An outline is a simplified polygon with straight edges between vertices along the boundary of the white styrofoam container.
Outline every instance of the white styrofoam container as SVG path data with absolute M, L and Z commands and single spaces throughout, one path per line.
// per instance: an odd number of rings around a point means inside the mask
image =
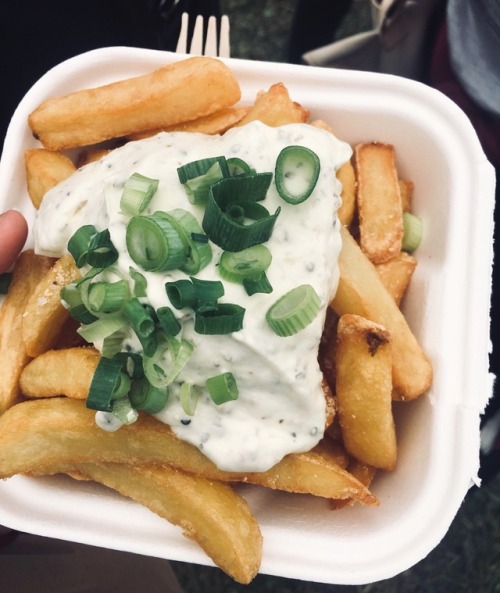
M 389 578 L 419 562 L 441 541 L 477 474 L 479 450 L 479 418 L 491 391 L 492 377 L 488 374 L 489 318 L 493 232 L 494 172 L 483 153 L 472 126 L 460 109 L 438 92 L 412 81 L 386 75 L 237 60 L 228 61 L 242 85 L 243 101 L 252 102 L 257 92 L 280 80 L 287 85 L 292 98 L 310 109 L 312 117 L 327 120 L 341 139 L 351 142 L 378 140 L 395 144 L 401 175 L 415 181 L 414 211 L 424 220 L 424 238 L 417 253 L 419 264 L 403 308 L 410 324 L 434 364 L 435 376 L 431 392 L 412 403 L 396 404 L 399 451 L 398 468 L 392 473 L 380 474 L 372 488 L 381 501 L 380 508 L 353 507 L 331 512 L 326 501 L 307 496 L 279 493 L 248 485 L 240 488 L 258 518 L 264 536 L 263 573 L 326 583 L 361 584 Z M 18 476 L 0 483 L 0 524 L 31 533 L 181 561 L 210 564 L 210 560 L 179 530 L 140 506 L 94 484 L 76 482 L 62 476 L 36 479 Z M 48 72 L 28 93 L 11 119 L 0 169 L 0 211 L 15 206 L 32 222 L 34 215 L 26 190 L 22 155 L 25 148 L 38 146 L 26 123 L 28 114 L 45 98 L 143 73 L 183 56 L 157 51 L 117 47 L 96 50 L 71 59 Z

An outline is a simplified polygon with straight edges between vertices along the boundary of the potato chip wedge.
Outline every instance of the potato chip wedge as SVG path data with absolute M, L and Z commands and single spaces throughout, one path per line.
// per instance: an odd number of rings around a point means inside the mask
M 258 524 L 247 502 L 228 485 L 220 482 L 207 480 L 201 477 L 190 475 L 173 468 L 149 466 L 133 466 L 128 464 L 108 463 L 63 464 L 56 462 L 50 466 L 46 466 L 44 472 L 32 472 L 32 475 L 50 475 L 58 473 L 67 473 L 80 480 L 90 480 L 100 483 L 141 504 L 162 518 L 181 528 L 186 536 L 198 543 L 215 564 L 240 584 L 248 584 L 256 575 L 260 566 L 262 553 L 262 535 Z
M 27 250 L 20 254 L 14 266 L 13 274 L 8 293 L 0 309 L 0 414 L 12 406 L 20 395 L 19 386 L 19 378 L 22 370 L 30 359 L 22 339 L 22 328 L 24 311 L 30 296 L 33 292 L 41 279 L 53 265 L 55 260 L 51 258 L 36 256 L 32 250 Z
M 357 186 L 357 201 L 359 224 L 360 245 L 362 250 L 373 263 L 381 263 L 390 259 L 399 253 L 402 247 L 403 228 L 402 208 L 399 181 L 395 161 L 395 151 L 392 145 L 376 142 L 358 144 L 354 150 L 354 164 L 356 172 Z
M 26 175 L 28 193 L 34 207 L 38 209 L 46 192 L 60 182 L 72 175 L 76 170 L 74 163 L 65 155 L 59 152 L 45 149 L 27 149 L 24 154 L 24 160 Z
M 229 482 L 246 482 L 286 491 L 306 493 L 326 498 L 353 498 L 362 504 L 375 505 L 379 502 L 363 485 L 336 463 L 334 458 L 327 460 L 324 455 L 316 455 L 314 451 L 287 456 L 267 472 L 257 473 L 231 473 L 220 470 L 197 449 L 188 443 L 177 439 L 169 427 L 147 414 L 142 414 L 137 422 L 114 432 L 107 432 L 97 427 L 94 420 L 95 412 L 87 409 L 84 402 L 69 398 L 47 398 L 27 401 L 16 405 L 0 418 L 0 479 L 19 473 L 42 471 L 55 463 L 109 462 L 141 464 L 168 465 L 208 479 Z
M 61 288 L 81 277 L 81 275 L 71 255 L 66 255 L 59 259 L 40 281 L 30 296 L 26 304 L 22 322 L 22 337 L 28 356 L 35 357 L 52 348 L 56 343 L 61 330 L 69 315 L 67 309 L 62 305 L 60 295 Z
M 405 252 L 401 252 L 389 261 L 376 265 L 377 271 L 385 286 L 399 306 L 404 295 L 410 283 L 412 277 L 417 265 L 417 260 L 412 256 Z
M 170 64 L 145 75 L 119 81 L 96 88 L 78 91 L 62 97 L 49 98 L 30 114 L 28 122 L 34 134 L 47 149 L 58 150 L 91 145 L 106 140 L 125 136 L 142 131 L 173 125 L 204 116 L 234 104 L 240 99 L 241 93 L 239 85 L 231 70 L 221 61 L 215 58 L 196 56 Z
M 270 126 L 278 126 L 293 123 L 303 123 L 307 122 L 309 115 L 309 111 L 291 99 L 287 89 L 282 83 L 276 83 L 270 87 L 267 91 L 260 91 L 257 95 L 255 102 L 249 112 L 237 125 L 241 126 L 256 120 L 260 121 Z
M 340 276 L 337 292 L 331 305 L 339 316 L 348 313 L 356 314 L 380 324 L 390 331 L 393 348 L 393 399 L 412 400 L 423 394 L 431 385 L 433 372 L 431 363 L 410 328 L 404 316 L 379 277 L 375 267 L 363 253 L 350 233 L 345 227 L 341 227 L 342 247 L 339 259 Z
M 361 462 L 380 469 L 391 470 L 396 466 L 397 448 L 395 426 L 392 411 L 392 364 L 390 334 L 385 328 L 362 317 L 355 315 L 346 314 L 340 317 L 338 325 L 336 359 L 336 389 L 337 407 L 343 442 L 347 452 Z
M 75 348 L 46 351 L 29 362 L 22 372 L 20 379 L 20 387 L 23 395 L 30 398 L 51 397 L 62 395 L 82 400 L 86 399 L 91 381 L 100 357 L 99 352 L 92 347 Z

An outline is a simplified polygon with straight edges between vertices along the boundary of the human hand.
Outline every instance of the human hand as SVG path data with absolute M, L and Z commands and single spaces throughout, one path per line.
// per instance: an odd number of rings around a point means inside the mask
M 26 221 L 22 214 L 14 210 L 10 210 L 0 214 L 0 273 L 6 272 L 14 262 L 17 256 L 25 244 L 28 232 L 28 226 Z

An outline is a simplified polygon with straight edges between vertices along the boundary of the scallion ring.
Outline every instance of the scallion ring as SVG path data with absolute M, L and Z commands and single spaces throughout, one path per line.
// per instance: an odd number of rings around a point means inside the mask
M 320 299 L 315 290 L 310 284 L 304 284 L 296 287 L 285 294 L 274 303 L 268 310 L 266 314 L 266 320 L 273 331 L 280 336 L 285 337 L 293 335 L 301 331 L 311 323 L 319 313 L 321 306 Z
M 284 148 L 278 156 L 275 168 L 275 184 L 280 197 L 288 203 L 293 204 L 298 204 L 306 200 L 312 193 L 316 185 L 320 171 L 320 160 L 316 153 L 309 149 L 303 146 L 292 145 Z
M 230 372 L 227 372 L 211 377 L 206 380 L 206 386 L 213 401 L 217 405 L 223 404 L 229 401 L 233 401 L 238 398 L 239 392 L 237 384 L 234 375 Z
M 120 208 L 123 213 L 132 216 L 140 214 L 146 209 L 157 190 L 160 180 L 147 177 L 139 173 L 135 172 L 125 182 L 120 202 Z
M 118 360 L 101 357 L 94 373 L 86 400 L 86 408 L 108 412 L 112 411 L 112 402 L 114 394 L 122 379 L 121 375 L 123 371 L 122 363 Z
M 195 315 L 195 321 L 194 328 L 197 333 L 207 335 L 224 335 L 238 331 L 242 329 L 245 309 L 237 304 L 225 303 L 219 303 L 215 308 L 207 310 L 198 310 Z

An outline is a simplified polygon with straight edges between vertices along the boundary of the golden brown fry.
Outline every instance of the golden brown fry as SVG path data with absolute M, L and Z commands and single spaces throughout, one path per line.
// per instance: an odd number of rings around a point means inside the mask
M 412 208 L 412 204 L 414 188 L 414 184 L 413 181 L 400 179 L 399 183 L 401 198 L 402 208 L 403 212 L 411 212 Z
M 395 162 L 394 146 L 377 142 L 358 144 L 354 152 L 354 160 L 357 182 L 357 200 L 359 224 L 360 244 L 363 251 L 373 263 L 381 263 L 390 259 L 399 253 L 402 247 L 403 229 L 402 208 L 398 177 Z
M 241 126 L 253 121 L 257 120 L 274 127 L 294 123 L 305 123 L 308 119 L 309 115 L 309 111 L 291 99 L 287 89 L 282 83 L 276 83 L 269 88 L 268 91 L 260 91 L 257 96 L 254 104 L 249 112 L 237 125 Z
M 381 469 L 390 470 L 394 469 L 397 456 L 397 449 L 395 427 L 392 411 L 392 365 L 390 335 L 385 328 L 360 316 L 346 314 L 340 318 L 338 326 L 336 360 L 336 388 L 337 406 L 343 442 L 347 452 L 361 462 Z
M 46 469 L 45 474 L 68 473 L 76 478 L 96 481 L 139 503 L 171 523 L 182 528 L 185 535 L 198 543 L 216 565 L 238 582 L 246 585 L 255 577 L 260 566 L 262 551 L 262 537 L 259 526 L 246 501 L 226 484 L 186 474 L 176 469 L 111 463 L 107 464 L 92 463 L 69 465 L 56 463 Z
M 400 252 L 397 256 L 386 262 L 376 265 L 377 271 L 387 289 L 393 297 L 395 302 L 399 305 L 409 285 L 417 264 L 417 260 L 412 256 L 405 252 Z
M 54 347 L 58 339 L 62 327 L 68 318 L 68 312 L 61 303 L 60 294 L 61 288 L 80 277 L 80 273 L 73 259 L 69 254 L 59 259 L 54 265 L 44 276 L 29 297 L 25 309 L 22 322 L 22 337 L 28 356 L 35 357 Z
M 351 162 L 347 161 L 337 172 L 337 178 L 342 184 L 342 193 L 341 191 L 342 204 L 337 213 L 340 221 L 345 226 L 349 227 L 353 221 L 356 208 L 356 177 L 354 168 Z
M 348 465 L 348 471 L 365 486 L 369 488 L 377 472 L 377 468 L 372 467 L 361 462 L 353 458 Z M 344 499 L 342 500 L 331 500 L 330 506 L 332 510 L 337 510 L 345 507 L 346 506 L 351 506 L 356 502 L 348 499 Z
M 120 463 L 166 465 L 213 480 L 232 482 L 246 482 L 285 491 L 305 493 L 326 498 L 352 498 L 363 504 L 375 506 L 379 502 L 364 486 L 336 463 L 334 458 L 328 460 L 312 451 L 288 456 L 268 471 L 260 473 L 231 473 L 220 470 L 195 447 L 177 438 L 169 427 L 147 414 L 142 414 L 137 422 L 114 432 L 106 432 L 96 426 L 93 411 L 86 409 L 84 401 L 68 398 L 47 398 L 23 402 L 13 407 L 0 418 L 0 479 L 16 474 L 36 471 L 44 473 L 44 468 L 60 463 L 113 462 Z
M 20 379 L 21 392 L 29 398 L 52 397 L 61 395 L 84 400 L 88 393 L 89 387 L 100 357 L 98 351 L 92 348 L 75 348 L 46 351 L 34 359 L 23 369 Z
M 339 259 L 340 277 L 337 292 L 331 305 L 339 316 L 348 313 L 357 314 L 382 325 L 390 331 L 393 348 L 393 395 L 394 399 L 410 400 L 418 397 L 428 389 L 432 381 L 433 373 L 431 363 L 409 327 L 405 318 L 392 297 L 383 284 L 374 266 L 363 253 L 349 232 L 345 227 L 341 227 L 342 247 Z
M 169 126 L 198 118 L 234 104 L 240 99 L 241 93 L 239 85 L 231 70 L 220 60 L 208 57 L 192 57 L 163 67 L 145 75 L 119 81 L 97 88 L 78 91 L 65 96 L 48 99 L 29 115 L 28 122 L 34 134 L 47 149 L 58 150 L 94 144 L 108 139 L 121 137 L 145 130 Z
M 67 178 L 77 170 L 74 164 L 66 155 L 59 152 L 45 149 L 27 149 L 24 154 L 24 160 L 28 193 L 34 207 L 38 209 L 46 192 L 60 182 Z
M 19 388 L 19 378 L 22 370 L 29 360 L 21 335 L 24 311 L 27 301 L 41 279 L 54 263 L 54 259 L 36 256 L 32 250 L 27 250 L 18 257 L 14 267 L 13 274 L 8 293 L 0 309 L 0 415 L 12 406 L 20 395 Z
M 250 110 L 250 107 L 229 107 L 195 120 L 180 123 L 175 125 L 157 129 L 144 131 L 129 136 L 129 140 L 137 140 L 149 137 L 163 131 L 168 132 L 173 132 L 177 131 L 208 134 L 213 135 L 223 133 L 234 126 L 246 116 Z

